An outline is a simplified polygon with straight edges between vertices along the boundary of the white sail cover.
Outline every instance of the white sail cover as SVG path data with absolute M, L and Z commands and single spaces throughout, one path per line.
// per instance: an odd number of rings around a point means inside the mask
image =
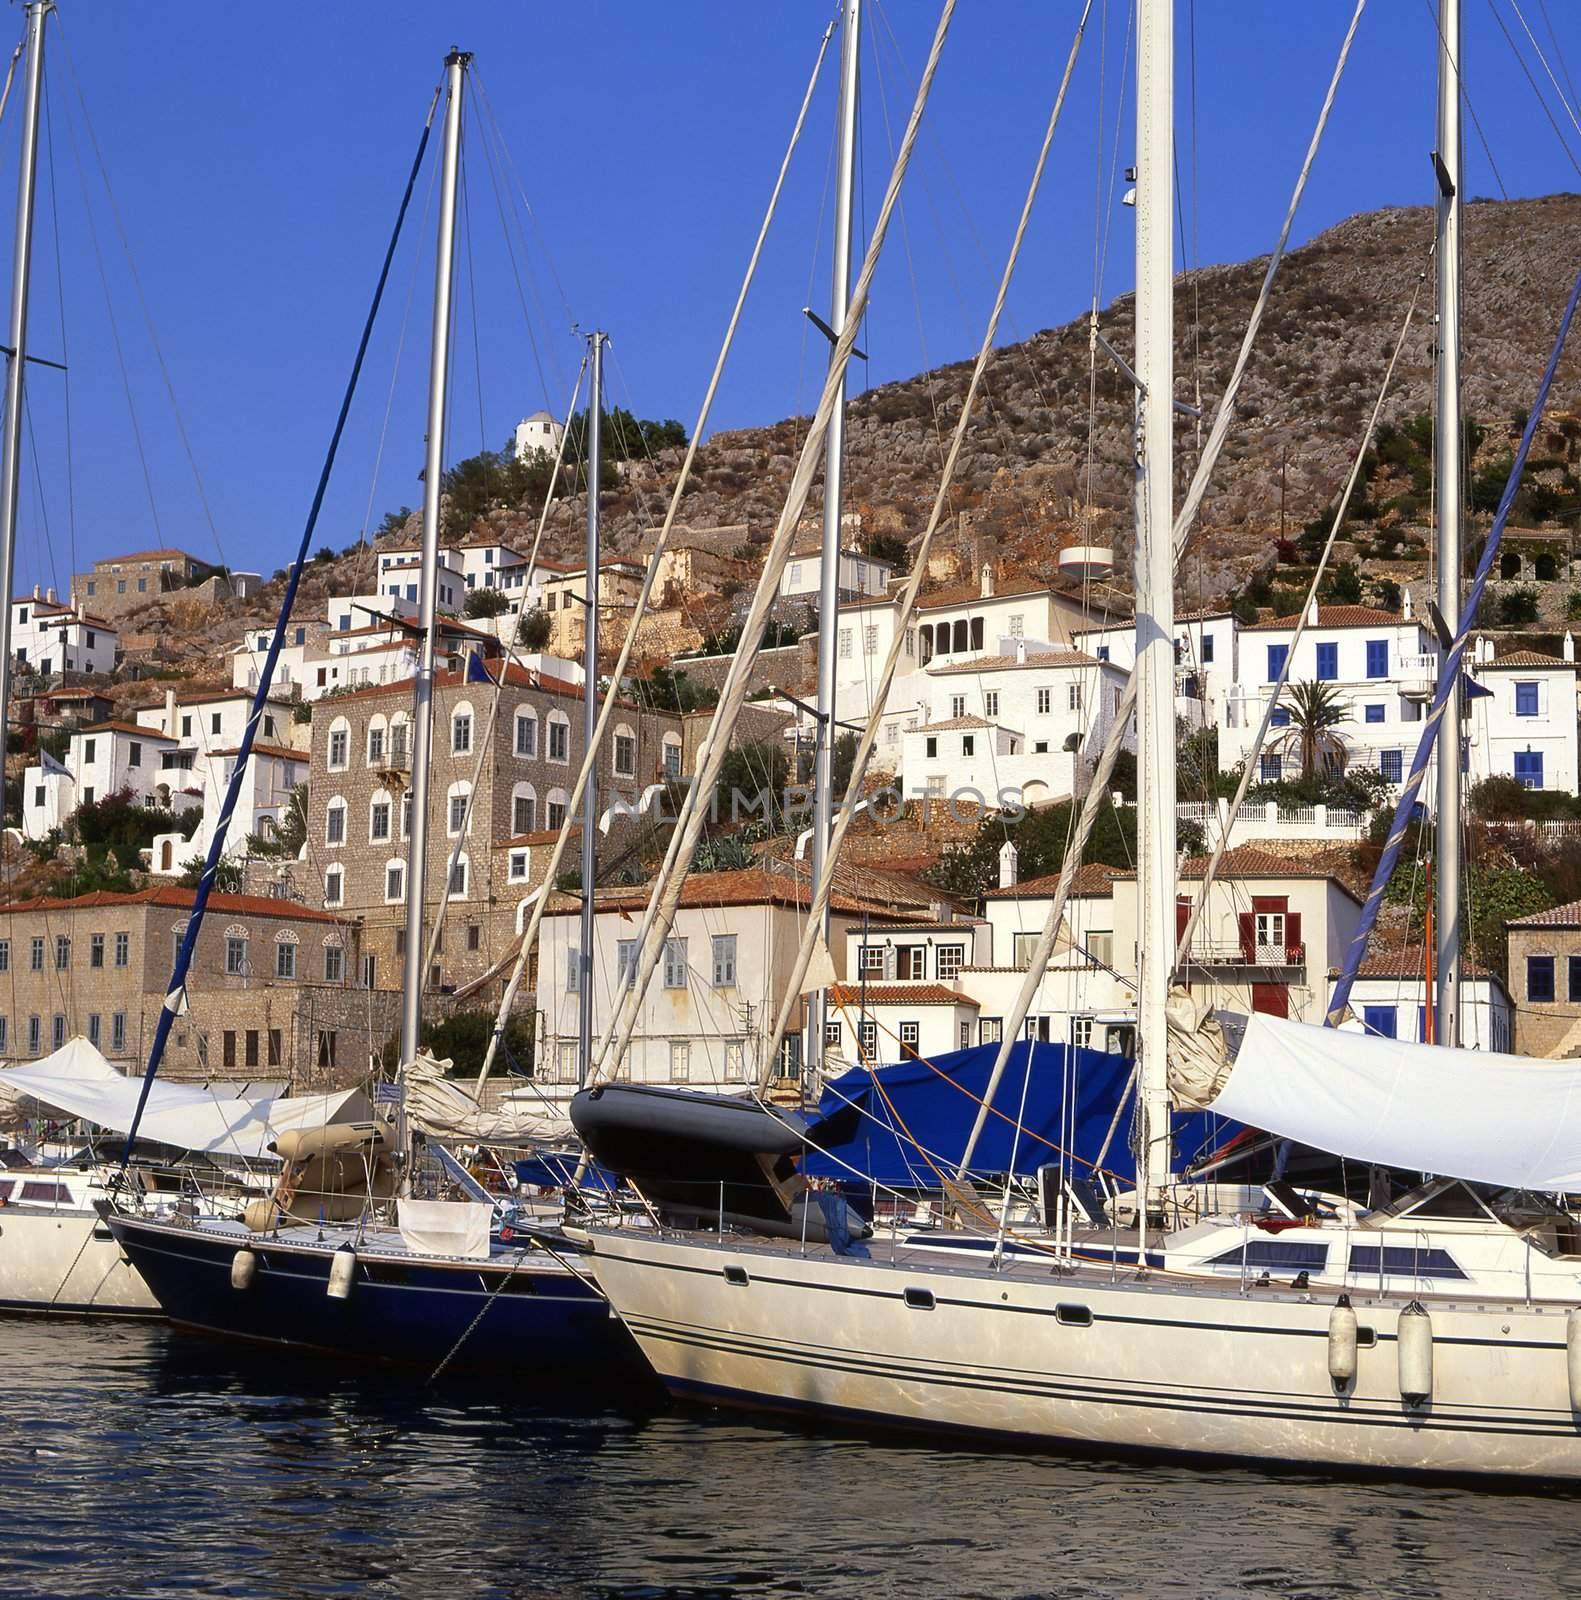
M 357 1089 L 307 1097 L 219 1098 L 200 1086 L 161 1083 L 155 1080 L 139 1128 L 139 1137 L 191 1152 L 252 1158 L 268 1155 L 268 1146 L 281 1132 L 367 1119 L 372 1115 L 365 1096 Z M 81 1118 L 111 1132 L 129 1132 L 141 1087 L 141 1078 L 122 1077 L 87 1040 L 73 1039 L 56 1053 L 35 1063 L 0 1070 L 0 1099 L 13 1104 L 18 1097 L 30 1097 L 69 1117 Z
M 449 1059 L 437 1060 L 423 1052 L 410 1065 L 405 1072 L 405 1105 L 410 1123 L 430 1137 L 483 1143 L 528 1144 L 562 1139 L 572 1132 L 569 1120 L 550 1111 L 540 1100 L 530 1104 L 514 1095 L 505 1097 L 493 1108 L 484 1107 L 458 1082 L 445 1076 L 453 1064 Z
M 490 1253 L 490 1231 L 493 1215 L 493 1206 L 471 1201 L 422 1201 L 403 1197 L 397 1201 L 398 1226 L 404 1243 L 416 1253 L 486 1260 Z
M 1504 1186 L 1581 1194 L 1581 1061 L 1536 1060 L 1504 1054 L 1424 1045 L 1301 1024 L 1258 1014 L 1250 1019 L 1237 1059 L 1211 1109 L 1228 1117 L 1347 1158 Z

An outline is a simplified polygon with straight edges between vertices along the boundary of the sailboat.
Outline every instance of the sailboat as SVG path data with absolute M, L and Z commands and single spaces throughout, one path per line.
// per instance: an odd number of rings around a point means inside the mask
M 1476 1052 L 1395 1044 L 1254 1015 L 1232 1062 L 1212 1023 L 1171 993 L 1175 905 L 1171 407 L 1172 0 L 1141 0 L 1137 8 L 1137 704 L 1141 848 L 1139 1183 L 1130 1204 L 1131 1254 L 1083 1252 L 1077 1232 L 1009 1223 L 1010 1188 L 999 1206 L 958 1180 L 954 1197 L 976 1226 L 972 1253 L 898 1235 L 878 1246 L 752 1238 L 721 1226 L 580 1229 L 602 1286 L 668 1390 L 681 1397 L 1045 1447 L 1168 1452 L 1394 1472 L 1581 1477 L 1581 1253 L 1573 1214 L 1552 1195 L 1581 1193 L 1580 1081 L 1575 1069 Z M 1172 1226 L 1171 1095 L 1345 1158 L 1454 1175 L 1391 1207 L 1318 1217 L 1287 1191 L 1279 1218 L 1228 1217 L 1212 1236 Z M 1438 771 L 1456 771 L 1458 673 L 1473 608 L 1536 425 L 1530 420 L 1465 613 L 1458 604 L 1459 558 L 1444 563 L 1457 632 L 1441 653 L 1438 689 L 1391 841 L 1396 849 L 1434 737 L 1451 739 Z M 1459 192 L 1459 0 L 1441 0 L 1440 238 Z M 1510 1244 L 1505 1263 L 1456 1259 L 1459 1235 Z M 1531 417 L 1539 417 L 1581 288 L 1579 279 Z M 1441 1001 L 1454 1005 L 1455 948 L 1440 951 Z M 1120 1228 L 1114 1212 L 1092 1218 L 1089 1244 Z M 1445 449 L 1460 448 L 1454 421 L 1439 431 Z
M 567 1241 L 524 1205 L 492 1195 L 442 1146 L 430 1147 L 448 1187 L 463 1199 L 417 1197 L 409 1118 L 402 1112 L 394 1120 L 322 1125 L 279 1134 L 270 1146 L 283 1164 L 273 1192 L 237 1213 L 217 1217 L 159 1216 L 124 1201 L 107 1215 L 115 1239 L 173 1322 L 209 1333 L 427 1369 L 529 1369 L 540 1375 L 590 1369 L 607 1378 L 632 1362 L 631 1344 Z M 462 109 L 470 55 L 454 50 L 445 59 L 443 139 L 423 507 L 420 656 L 413 688 L 412 808 L 406 872 L 406 963 L 400 1042 L 402 1072 L 411 1087 L 439 1075 L 420 1043 L 429 853 L 429 769 L 432 740 L 438 553 Z M 171 980 L 172 1002 L 179 997 L 202 897 Z M 281 637 L 309 541 L 305 535 L 274 639 Z M 431 110 L 399 215 L 403 220 L 433 121 Z M 253 722 L 267 692 L 276 646 L 261 675 Z M 204 875 L 210 882 L 225 836 L 221 823 Z M 389 253 L 362 344 L 364 352 L 389 268 Z M 157 1070 L 162 1034 L 155 1040 L 144 1091 Z M 591 699 L 597 678 L 591 645 L 586 688 Z M 589 533 L 596 539 L 596 494 L 590 494 Z M 597 456 L 589 462 L 589 483 L 597 485 Z M 601 334 L 592 338 L 595 370 Z M 602 403 L 595 382 L 592 415 Z

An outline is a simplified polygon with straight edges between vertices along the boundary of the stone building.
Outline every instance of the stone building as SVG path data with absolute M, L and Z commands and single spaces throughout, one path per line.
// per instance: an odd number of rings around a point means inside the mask
M 440 674 L 435 686 L 427 893 L 431 907 L 444 893 L 448 906 L 441 946 L 428 977 L 430 988 L 448 992 L 482 977 L 511 952 L 529 885 L 510 878 L 512 853 L 501 844 L 561 827 L 583 753 L 581 687 L 511 666 L 489 731 L 494 681 L 469 681 L 463 673 Z M 398 990 L 404 954 L 406 848 L 410 827 L 412 681 L 362 688 L 314 704 L 306 850 L 318 887 L 308 897 L 363 921 L 363 972 L 372 989 Z M 613 721 L 597 775 L 600 797 L 635 802 L 664 772 L 664 745 L 681 743 L 681 718 L 625 705 Z M 599 841 L 600 860 L 607 865 L 638 824 L 618 811 Z M 463 844 L 447 887 L 447 873 L 458 838 Z
M 113 619 L 150 603 L 169 590 L 185 588 L 189 582 L 211 572 L 215 566 L 174 547 L 134 552 L 98 560 L 91 571 L 72 576 L 71 595 L 74 605 Z
M 187 986 L 188 1007 L 172 1028 L 161 1071 L 168 1078 L 287 1079 L 296 1093 L 349 1085 L 365 1077 L 369 1056 L 398 1026 L 393 998 L 362 990 L 361 928 L 356 920 L 285 900 L 218 893 L 211 895 Z M 0 1054 L 15 1061 L 44 1056 L 77 1034 L 90 1040 L 121 1070 L 134 1074 L 145 1064 L 194 892 L 173 886 L 123 893 L 100 891 L 69 899 L 32 898 L 0 907 Z
M 1509 990 L 1516 1007 L 1515 1048 L 1518 1054 L 1539 1057 L 1570 1057 L 1581 1053 L 1581 901 L 1575 901 L 1507 922 Z

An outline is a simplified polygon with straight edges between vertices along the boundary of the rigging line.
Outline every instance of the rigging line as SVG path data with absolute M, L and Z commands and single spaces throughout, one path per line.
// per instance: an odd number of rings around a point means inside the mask
M 1270 691 L 1256 737 L 1245 755 L 1241 777 L 1212 847 L 1203 875 L 1200 896 L 1195 899 L 1177 943 L 1176 966 L 1186 965 L 1191 944 L 1233 832 L 1233 828 L 1258 766 L 1258 761 L 1282 693 L 1289 681 L 1297 648 L 1307 628 L 1330 559 L 1371 446 L 1399 362 L 1406 346 L 1433 252 L 1428 251 L 1429 259 L 1421 268 L 1382 381 L 1348 475 L 1277 678 Z
M 1467 639 L 1474 622 L 1564 350 L 1581 295 L 1581 278 L 1578 274 L 1562 314 L 1558 331 L 1532 406 L 1460 617 L 1451 649 L 1442 653 L 1436 688 L 1410 772 L 1401 790 L 1395 813 L 1356 932 L 1348 946 L 1342 971 L 1331 995 L 1325 1025 L 1333 1027 L 1342 1019 L 1354 980 L 1408 826 L 1415 797 L 1425 777 L 1428 759 L 1445 715 L 1452 687 L 1457 684 Z
M 1534 98 L 1541 108 L 1573 169 L 1581 175 L 1581 165 L 1577 161 L 1560 126 L 1516 42 L 1506 26 L 1494 0 L 1488 0 L 1488 7 L 1519 65 L 1532 91 Z
M 1558 62 L 1570 94 L 1571 102 L 1581 100 L 1581 95 L 1578 95 L 1561 47 L 1559 39 L 1548 12 L 1546 0 L 1537 0 L 1538 7 L 1548 33 L 1555 58 Z M 0 113 L 3 113 L 4 100 L 0 97 Z
M 1459 84 L 1461 97 L 1503 199 L 1508 200 L 1510 196 L 1492 154 L 1491 148 L 1478 117 L 1464 77 L 1456 60 L 1452 66 Z M 1441 50 L 1445 43 L 1434 0 L 1423 0 Z
M 1177 566 L 1233 421 L 1236 398 L 1269 302 L 1275 278 L 1285 254 L 1290 232 L 1321 142 L 1366 3 L 1357 1 L 1275 246 L 1251 312 L 1230 380 L 1221 398 L 1188 492 L 1175 520 L 1170 538 Z M 1072 844 L 1067 854 L 1028 972 L 1013 1004 L 1011 1035 L 1018 1031 L 1041 983 L 1042 969 L 1052 953 L 1076 872 L 1106 794 L 1138 696 L 1137 676 L 1133 669 L 1093 773 Z M 1002 1046 L 990 1079 L 990 1096 L 996 1088 L 1009 1053 Z M 968 1162 L 984 1123 L 979 1117 L 962 1162 Z
M 121 379 L 157 541 L 161 546 L 165 543 L 156 496 L 110 286 L 102 250 L 90 200 L 85 169 L 79 151 L 74 123 L 68 118 L 67 129 L 84 205 L 84 214 L 105 303 L 112 342 Z
M 1564 90 L 1560 85 L 1541 47 L 1528 24 L 1517 0 L 1509 0 L 1510 5 L 1546 74 L 1573 128 L 1581 135 L 1581 125 Z
M 915 146 L 957 1 L 944 0 L 933 43 L 921 78 L 897 159 L 891 172 L 849 306 L 848 317 L 833 350 L 823 390 L 766 557 L 763 574 L 746 619 L 738 652 L 733 658 L 704 745 L 696 782 L 684 799 L 678 822 L 644 917 L 641 967 L 637 988 L 628 995 L 602 1038 L 594 1076 L 613 1046 L 618 1057 L 622 1053 L 640 1002 L 653 977 L 660 945 L 673 924 L 684 880 L 705 821 L 705 797 L 717 782 L 761 646 L 769 616 L 819 464 L 816 459 L 824 443 L 870 296 L 872 283 Z
M 121 1163 L 123 1171 L 130 1160 L 135 1137 L 184 988 L 204 914 L 224 851 L 229 825 L 242 784 L 286 632 L 286 628 L 357 387 L 402 230 L 443 90 L 434 90 L 352 366 L 283 599 L 230 780 L 163 1005 Z
M 1001 313 L 1007 300 L 1079 54 L 1093 0 L 1085 1 L 1031 176 L 995 298 L 967 386 L 929 518 L 919 542 L 879 680 L 874 709 L 859 739 L 847 792 L 834 823 L 821 881 L 813 885 L 808 929 L 819 929 L 832 893 L 833 867 L 852 821 L 865 774 L 874 749 L 907 630 L 916 611 L 932 541 L 943 518 L 948 492 L 966 437 L 978 389 L 992 355 Z M 813 956 L 813 938 L 803 935 L 775 1026 L 771 1059 L 788 1031 Z
M 43 103 L 52 231 L 57 285 L 57 299 L 63 390 L 63 415 L 69 570 L 75 576 L 77 559 L 76 550 L 75 486 L 71 396 L 71 374 L 65 306 L 65 296 L 56 181 L 56 165 L 53 144 L 52 108 L 47 75 L 45 77 Z M 3 115 L 4 99 L 0 95 L 0 115 Z
M 1120 169 L 1121 132 L 1131 75 L 1124 68 L 1130 57 L 1132 33 L 1136 22 L 1136 0 L 1130 0 L 1126 7 L 1126 24 L 1121 59 L 1120 84 L 1117 99 L 1113 137 L 1111 141 L 1110 174 L 1100 235 L 1101 242 L 1092 314 L 1096 317 L 1102 294 L 1102 283 L 1107 264 L 1107 252 L 1113 229 L 1113 213 Z
M 639 616 L 647 607 L 688 480 L 779 203 L 792 159 L 799 143 L 835 26 L 832 21 L 826 28 L 746 268 L 671 496 L 636 603 L 634 616 Z M 479 1076 L 479 1091 L 490 1069 L 508 1015 L 520 987 L 549 896 L 545 892 L 532 905 Z M 595 739 L 585 754 L 567 808 L 568 817 L 581 805 L 596 751 L 604 739 L 612 714 L 613 694 L 600 707 Z M 625 675 L 635 648 L 636 626 L 628 630 L 611 676 L 617 685 Z M 561 868 L 569 836 L 563 829 L 553 847 L 543 881 L 551 885 Z
M 475 253 L 471 222 L 470 187 L 470 163 L 465 160 L 467 154 L 466 125 L 464 117 L 461 128 L 459 161 L 462 235 L 466 262 L 469 310 L 474 356 L 474 374 L 479 427 L 479 446 L 486 462 L 489 450 L 486 425 L 475 272 Z M 488 469 L 485 465 L 484 476 L 485 492 L 488 492 Z
M 88 112 L 87 103 L 77 76 L 65 30 L 57 25 L 57 33 L 81 110 L 84 128 L 96 162 L 144 321 L 162 377 L 180 439 L 192 473 L 199 500 L 221 563 L 225 564 L 225 553 L 196 457 L 191 444 L 170 372 L 138 271 L 128 235 L 111 185 L 107 168 Z

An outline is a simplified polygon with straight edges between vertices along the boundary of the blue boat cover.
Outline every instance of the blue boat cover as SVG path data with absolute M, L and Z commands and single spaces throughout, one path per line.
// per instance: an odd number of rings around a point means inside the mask
M 999 1047 L 991 1044 L 872 1070 L 858 1067 L 828 1082 L 812 1127 L 804 1169 L 811 1175 L 858 1182 L 861 1175 L 898 1189 L 938 1189 L 938 1169 L 954 1177 Z M 996 1112 L 986 1124 L 972 1163 L 976 1174 L 1000 1174 L 1010 1169 L 1014 1144 L 1014 1171 L 1025 1176 L 1058 1157 L 1058 1147 L 1068 1141 L 1076 1157 L 1096 1161 L 1122 1097 L 1127 1097 L 1133 1064 L 1131 1057 L 1084 1049 L 1071 1050 L 1072 1116 L 1064 1115 L 1067 1046 L 1058 1043 L 1021 1041 L 1013 1046 L 993 1104 Z M 1181 1169 L 1209 1142 L 1235 1130 L 1235 1126 L 1204 1112 L 1174 1117 L 1176 1168 Z M 1104 1156 L 1103 1169 L 1124 1182 L 1134 1181 L 1134 1160 L 1128 1141 L 1132 1113 L 1129 1104 Z M 1017 1144 L 1014 1124 L 1019 1118 L 1024 1129 Z M 1074 1175 L 1086 1175 L 1078 1160 Z
M 513 1164 L 518 1182 L 546 1189 L 569 1188 L 573 1183 L 579 1162 L 578 1156 L 573 1153 L 541 1152 L 533 1157 L 517 1160 Z M 587 1170 L 582 1174 L 581 1187 L 614 1192 L 619 1186 L 620 1179 L 611 1171 L 595 1162 L 589 1162 Z

